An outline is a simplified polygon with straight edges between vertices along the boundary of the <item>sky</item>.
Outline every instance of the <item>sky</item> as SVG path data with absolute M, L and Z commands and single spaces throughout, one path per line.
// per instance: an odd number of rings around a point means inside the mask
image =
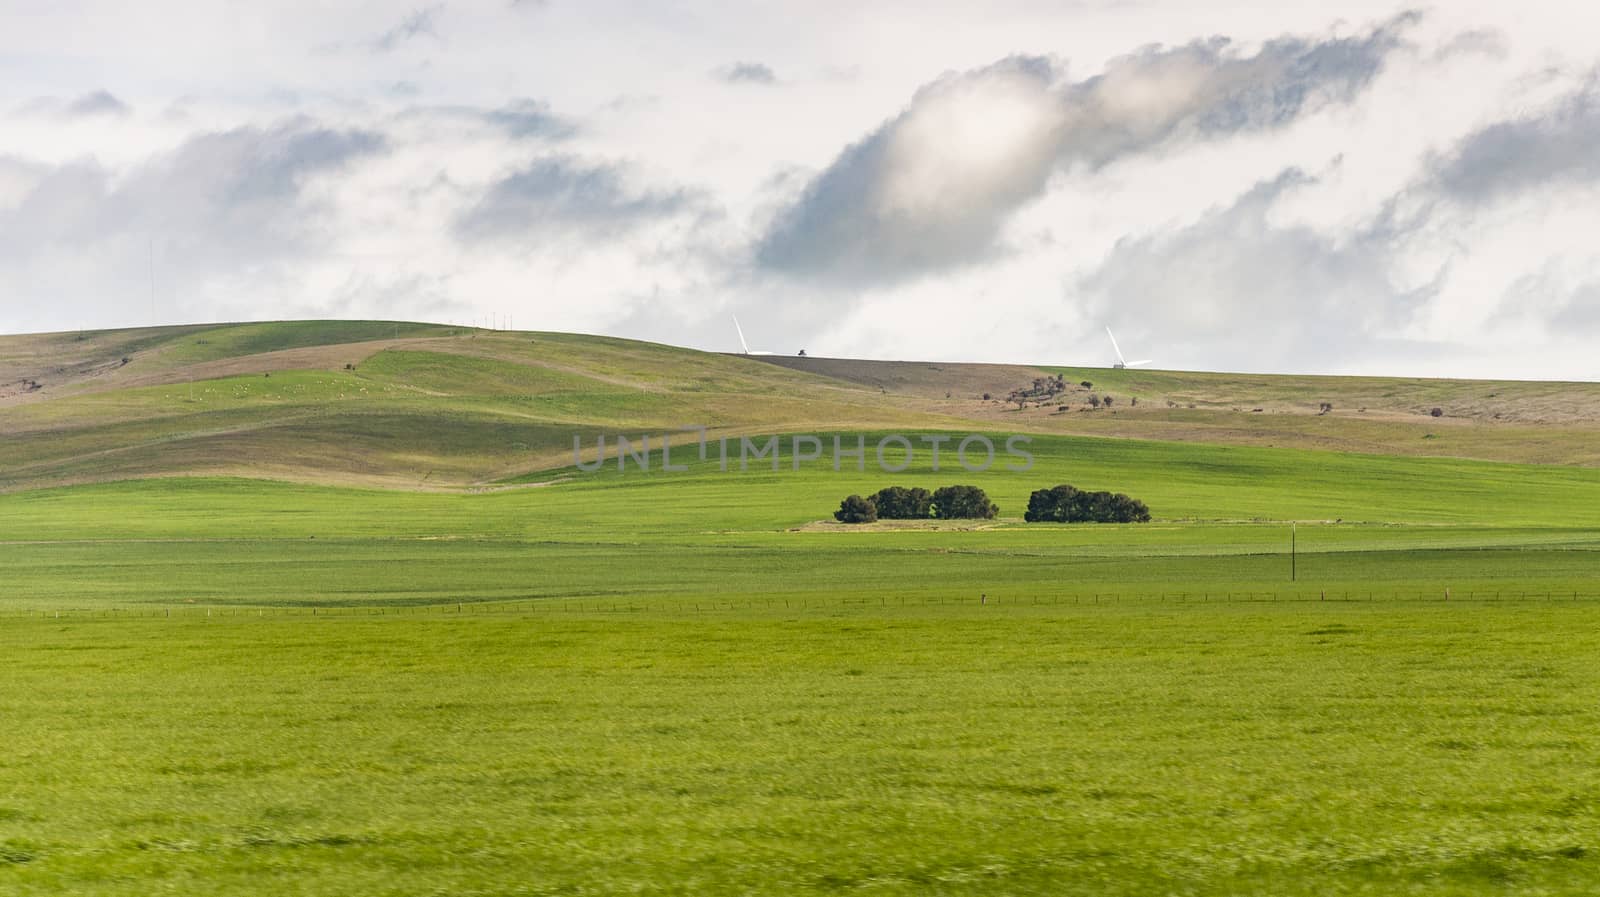
M 422 3 L 0 0 L 0 333 L 299 318 L 418 320 L 607 334 L 736 352 L 735 314 L 753 350 L 847 357 L 1101 365 L 1113 361 L 1107 326 L 1130 355 L 1176 369 L 1600 380 L 1600 7 L 1562 2 L 1410 4 L 1265 2 L 985 2 L 442 0 Z

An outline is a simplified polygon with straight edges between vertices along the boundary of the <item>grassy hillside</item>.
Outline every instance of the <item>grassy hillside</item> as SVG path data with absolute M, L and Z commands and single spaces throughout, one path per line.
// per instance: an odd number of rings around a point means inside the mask
M 1285 446 L 1383 454 L 1460 457 L 1556 464 L 1600 465 L 1600 383 L 1571 383 L 1243 374 L 1073 367 L 893 362 L 761 356 L 762 361 L 920 400 L 997 428 L 1223 444 Z M 1028 398 L 1020 407 L 1007 396 L 1046 376 L 1061 376 L 1067 392 L 1048 398 Z M 1089 404 L 1090 396 L 1114 398 L 1113 407 L 1096 409 Z
M 9 350 L 9 396 L 0 400 L 7 463 L 0 467 L 0 491 L 170 474 L 225 474 L 405 488 L 446 488 L 482 484 L 567 463 L 574 436 L 621 432 L 640 433 L 692 423 L 737 431 L 792 428 L 797 420 L 839 427 L 892 426 L 949 422 L 950 418 L 919 407 L 906 407 L 868 390 L 734 358 L 627 341 L 556 334 L 505 334 L 386 324 L 320 326 L 297 323 L 200 330 L 174 330 L 151 336 L 93 335 L 81 345 L 73 337 L 23 338 Z M 75 352 L 84 358 L 58 357 L 59 374 L 20 374 L 52 352 Z M 107 370 L 100 358 L 132 351 Z M 70 376 L 99 363 L 94 376 Z M 18 392 L 24 379 L 44 386 Z M 399 338 L 367 339 L 391 331 Z
M 573 436 L 654 433 L 688 423 L 727 433 L 929 429 L 1132 437 L 1153 440 L 1600 466 L 1600 385 L 1238 375 L 729 356 L 608 338 L 542 333 L 503 333 L 389 322 L 284 322 L 0 337 L 0 491 L 161 475 L 230 475 L 394 488 L 451 489 L 490 485 L 568 464 Z M 1070 388 L 1047 399 L 1008 402 L 1010 392 L 1059 373 Z M 1090 409 L 1089 395 L 1116 400 L 1111 409 Z

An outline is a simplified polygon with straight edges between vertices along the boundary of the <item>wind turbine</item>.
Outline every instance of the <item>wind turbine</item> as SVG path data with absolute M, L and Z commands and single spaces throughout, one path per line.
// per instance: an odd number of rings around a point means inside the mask
M 1120 349 L 1110 328 L 1106 326 L 1106 331 L 1112 343 L 1117 359 L 1113 366 L 1114 369 L 1121 369 L 1152 364 L 1152 360 L 1148 360 L 1126 361 Z
M 760 356 L 773 355 L 777 353 L 762 351 L 752 351 L 748 345 L 736 315 L 734 315 L 733 319 L 742 349 L 743 355 L 755 355 Z

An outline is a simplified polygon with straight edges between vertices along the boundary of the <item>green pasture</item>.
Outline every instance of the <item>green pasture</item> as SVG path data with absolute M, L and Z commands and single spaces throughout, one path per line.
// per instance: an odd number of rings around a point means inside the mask
M 795 466 L 786 441 L 778 472 L 766 460 L 741 471 L 736 453 L 723 472 L 715 440 L 701 462 L 695 444 L 676 447 L 672 472 L 652 453 L 648 472 L 613 462 L 590 474 L 568 467 L 547 471 L 543 483 L 472 494 L 359 490 L 232 479 L 156 479 L 0 495 L 0 535 L 5 557 L 4 611 L 198 604 L 223 606 L 418 605 L 592 597 L 682 600 L 721 595 L 792 596 L 813 601 L 992 594 L 1003 600 L 1105 594 L 1132 597 L 1259 592 L 1285 596 L 1456 597 L 1600 594 L 1600 470 L 1063 437 L 1036 437 L 1032 471 L 1008 471 L 1003 454 L 990 471 L 931 470 L 926 456 L 904 473 L 875 472 L 877 434 L 864 434 L 868 472 L 847 461 L 835 472 L 831 457 Z M 843 527 L 829 521 L 842 496 L 894 484 L 933 486 L 961 482 L 983 485 L 1002 507 L 1001 520 Z M 1060 483 L 1129 492 L 1150 504 L 1157 521 L 1134 526 L 1030 525 L 1018 520 L 1030 490 Z M 1291 522 L 1296 553 L 1291 578 Z
M 352 895 L 655 894 L 1383 895 L 1592 894 L 1599 885 L 1600 775 L 1594 763 L 1600 693 L 1600 604 L 1507 604 L 1368 604 L 878 607 L 620 615 L 509 613 L 422 617 L 10 619 L 1 623 L 0 890 L 9 895 L 282 894 Z

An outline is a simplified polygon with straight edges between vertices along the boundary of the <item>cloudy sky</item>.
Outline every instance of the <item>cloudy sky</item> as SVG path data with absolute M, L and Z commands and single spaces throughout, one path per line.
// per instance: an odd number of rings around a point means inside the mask
M 1567 2 L 1403 4 L 1264 2 L 885 2 L 457 0 L 418 3 L 0 0 L 0 332 L 307 317 L 411 319 L 609 333 L 714 349 L 736 349 L 735 313 L 755 349 L 845 356 L 1106 364 L 1108 324 L 1131 353 L 1170 368 L 1600 379 L 1600 15 Z

